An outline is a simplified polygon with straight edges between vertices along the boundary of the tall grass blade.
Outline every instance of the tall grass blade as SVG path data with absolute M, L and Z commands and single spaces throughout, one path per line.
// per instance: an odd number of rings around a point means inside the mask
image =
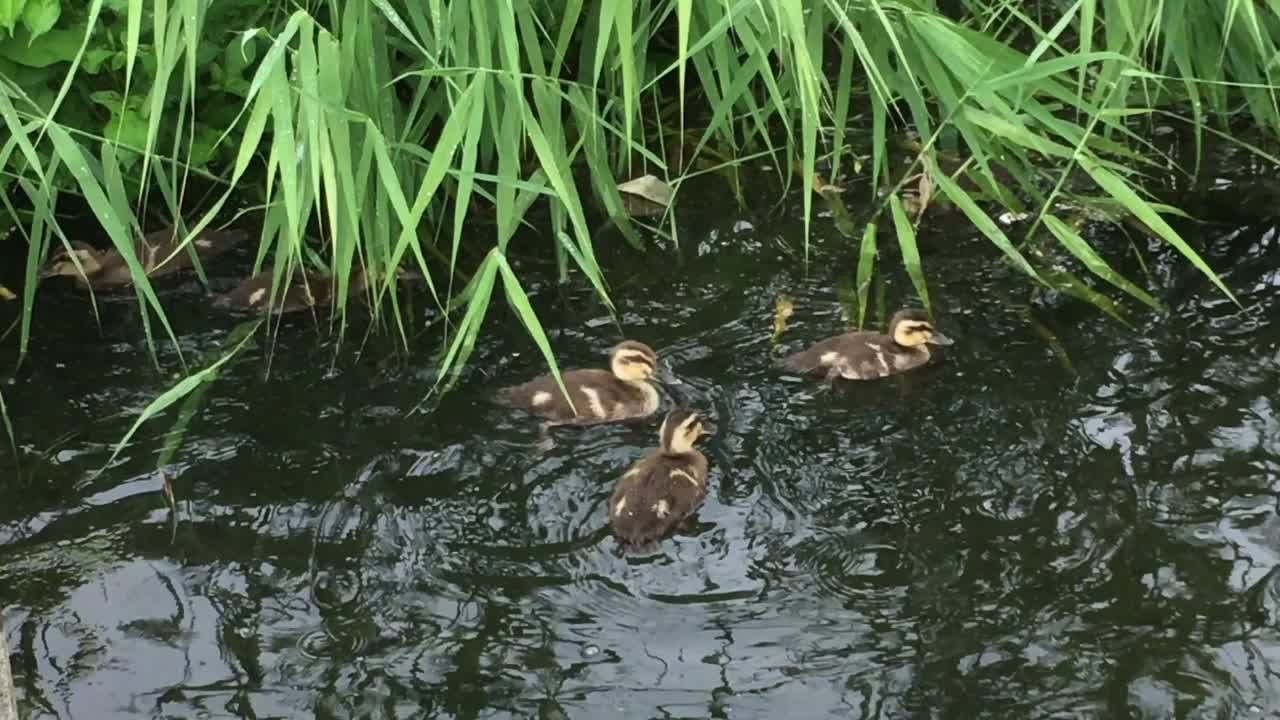
M 926 312 L 932 314 L 929 296 L 919 253 L 914 229 L 905 212 L 897 193 L 889 196 L 889 202 L 897 236 L 901 250 L 904 264 L 914 287 L 925 308 Z
M 860 331 L 864 327 L 866 311 L 868 306 L 868 297 L 877 254 L 876 240 L 877 228 L 876 223 L 867 223 L 861 241 L 860 254 L 856 272 L 856 289 L 858 305 L 857 314 L 857 327 Z
M 95 474 L 95 478 L 109 467 L 141 426 L 146 422 L 195 390 L 202 384 L 216 378 L 219 369 L 237 355 L 243 347 L 251 341 L 259 323 L 254 322 L 248 330 L 230 334 L 229 339 L 239 339 L 231 350 L 203 369 L 184 378 L 173 387 L 167 390 L 146 406 L 131 427 L 116 445 L 111 455 L 101 469 Z
M 529 334 L 542 354 L 558 386 L 572 409 L 576 412 L 572 399 L 564 384 L 548 338 L 517 277 L 504 256 L 495 255 L 498 268 L 502 272 L 504 288 L 509 302 Z
M 1181 253 L 1233 302 L 1239 306 L 1239 302 L 1218 276 L 1200 256 L 1197 252 L 1188 245 L 1146 201 L 1142 199 L 1122 180 L 1112 172 L 1086 157 L 1080 157 L 1079 161 L 1081 166 L 1099 185 L 1116 199 L 1130 212 Z
M 1132 296 L 1157 311 L 1161 309 L 1160 305 L 1151 295 L 1139 288 L 1112 269 L 1072 227 L 1052 214 L 1046 214 L 1043 219 L 1047 228 L 1052 232 L 1059 242 L 1097 276 Z
M 1000 228 L 956 182 L 943 172 L 934 172 L 932 176 L 936 184 L 944 193 L 968 218 L 1010 261 L 1017 268 L 1035 280 L 1042 281 L 1036 271 Z

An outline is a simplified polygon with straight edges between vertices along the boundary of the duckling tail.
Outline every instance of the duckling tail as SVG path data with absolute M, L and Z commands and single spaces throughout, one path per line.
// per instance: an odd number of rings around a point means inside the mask
M 808 352 L 798 352 L 781 359 L 775 362 L 775 366 L 797 374 L 809 374 L 814 372 L 819 369 L 820 365 L 815 354 Z
M 513 386 L 498 389 L 492 393 L 490 397 L 493 402 L 497 404 L 509 407 L 515 407 L 520 404 L 521 386 Z
M 615 535 L 614 555 L 620 558 L 628 554 L 641 554 L 649 552 L 653 550 L 657 547 L 657 541 L 653 539 L 638 540 L 625 538 Z

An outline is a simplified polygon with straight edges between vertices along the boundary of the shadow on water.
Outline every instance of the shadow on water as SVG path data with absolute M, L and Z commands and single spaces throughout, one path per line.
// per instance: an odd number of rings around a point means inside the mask
M 958 341 L 936 365 L 904 377 L 823 392 L 771 369 L 769 340 L 775 296 L 790 293 L 797 307 L 782 343 L 789 350 L 843 327 L 834 287 L 853 273 L 855 252 L 828 224 L 818 222 L 809 274 L 797 260 L 795 219 L 685 207 L 678 260 L 656 253 L 638 257 L 601 239 L 626 335 L 650 342 L 685 381 L 677 399 L 708 411 L 720 429 L 708 443 L 712 491 L 692 526 L 648 556 L 616 557 L 602 523 L 613 477 L 656 442 L 656 422 L 564 432 L 543 459 L 532 461 L 533 424 L 485 403 L 491 387 L 541 370 L 517 323 L 499 312 L 458 388 L 428 412 L 409 415 L 433 380 L 428 340 L 405 359 L 378 345 L 333 356 L 301 322 L 282 331 L 268 379 L 261 350 L 229 365 L 166 473 L 177 491 L 179 520 L 174 530 L 154 463 L 166 428 L 148 426 L 107 472 L 88 483 L 139 408 L 170 382 L 149 364 L 131 298 L 107 302 L 101 337 L 75 293 L 51 291 L 38 316 L 33 356 L 5 391 L 25 453 L 23 477 L 0 481 L 0 599 L 21 700 L 33 717 L 629 717 L 1040 717 L 1275 717 L 1280 703 L 1280 419 L 1280 325 L 1271 309 L 1280 294 L 1280 234 L 1273 220 L 1200 228 L 1198 240 L 1244 307 L 1234 306 L 1180 259 L 1150 244 L 1145 261 L 1167 314 L 1135 314 L 1131 330 L 1075 304 L 1026 306 L 1027 286 L 965 228 L 926 227 L 921 236 L 940 323 Z M 533 292 L 566 365 L 597 365 L 618 334 L 588 289 L 543 287 Z M 214 349 L 229 326 L 191 301 L 177 314 L 185 352 Z M 886 236 L 887 297 L 912 296 Z M 1028 311 L 1061 342 L 1070 370 L 1028 322 Z

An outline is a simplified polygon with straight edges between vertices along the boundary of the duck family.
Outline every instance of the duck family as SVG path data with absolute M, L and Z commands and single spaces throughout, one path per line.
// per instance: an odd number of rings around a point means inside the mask
M 667 413 L 659 429 L 659 447 L 631 465 L 615 483 L 607 507 L 607 521 L 622 551 L 648 548 L 671 533 L 697 509 L 707 495 L 708 461 L 694 446 L 699 439 L 714 432 L 713 425 L 693 409 L 678 406 Z M 582 426 L 640 420 L 655 414 L 661 404 L 655 381 L 669 386 L 680 381 L 660 364 L 657 353 L 646 344 L 628 339 L 609 349 L 610 369 L 573 369 L 560 374 L 560 383 L 550 374 L 497 390 L 492 399 L 503 406 L 524 411 L 542 420 L 543 434 L 556 426 Z M 781 369 L 804 376 L 819 376 L 828 388 L 838 379 L 868 381 L 905 373 L 927 364 L 932 356 L 930 346 L 951 346 L 953 340 L 937 330 L 926 312 L 908 307 L 893 314 L 887 332 L 850 332 L 826 338 L 781 360 Z
M 662 404 L 658 388 L 681 384 L 648 344 L 626 339 L 609 348 L 609 369 L 584 368 L 544 375 L 494 392 L 491 400 L 507 408 L 525 412 L 541 420 L 541 432 L 545 439 L 554 427 L 642 421 L 656 414 Z M 692 408 L 676 407 L 667 413 L 658 431 L 659 446 L 630 466 L 616 481 L 608 502 L 607 521 L 622 551 L 648 548 L 671 533 L 696 511 L 707 495 L 708 460 L 694 445 L 715 428 Z M 922 309 L 906 308 L 893 314 L 886 333 L 859 331 L 828 337 L 782 359 L 778 367 L 790 373 L 821 378 L 823 387 L 831 387 L 836 380 L 869 381 L 908 372 L 927 364 L 932 357 L 931 347 L 953 345 Z M 228 311 L 288 313 L 330 305 L 339 295 L 333 276 L 301 270 L 301 282 L 290 282 L 281 290 L 272 270 L 256 273 L 213 301 L 214 307 Z M 227 251 L 246 238 L 242 231 L 205 231 L 185 244 L 176 229 L 165 229 L 139 238 L 131 250 L 146 277 L 159 277 L 195 266 L 194 257 L 204 261 Z M 134 283 L 129 261 L 118 249 L 99 250 L 80 242 L 73 242 L 52 257 L 39 278 L 70 277 L 83 289 L 124 288 Z M 353 271 L 345 293 L 351 299 L 368 293 L 376 278 L 362 268 Z M 411 276 L 398 269 L 397 281 Z

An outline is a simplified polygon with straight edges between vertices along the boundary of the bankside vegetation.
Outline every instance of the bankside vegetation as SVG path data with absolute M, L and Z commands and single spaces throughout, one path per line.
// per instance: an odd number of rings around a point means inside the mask
M 38 273 L 50 254 L 78 239 L 67 216 L 88 214 L 128 262 L 148 337 L 175 338 L 165 310 L 132 250 L 134 239 L 159 226 L 177 225 L 186 253 L 199 232 L 229 223 L 254 229 L 258 246 L 254 271 L 270 270 L 275 293 L 314 270 L 335 278 L 333 327 L 345 327 L 350 278 L 363 267 L 372 279 L 373 308 L 400 334 L 408 329 L 391 288 L 400 267 L 422 274 L 431 297 L 449 319 L 439 371 L 442 378 L 464 365 L 498 290 L 553 366 L 551 347 L 505 250 L 538 207 L 537 228 L 564 279 L 580 275 L 611 308 L 608 283 L 593 252 L 592 229 L 602 217 L 637 246 L 675 226 L 668 221 L 642 233 L 617 186 L 648 173 L 672 189 L 677 207 L 685 179 L 714 171 L 734 193 L 737 170 L 750 162 L 775 169 L 781 188 L 801 183 L 806 231 L 815 206 L 844 194 L 876 199 L 876 212 L 848 234 L 859 244 L 858 290 L 864 294 L 878 254 L 876 226 L 892 227 L 903 263 L 927 305 L 927 280 L 910 216 L 941 202 L 960 212 L 1031 282 L 1058 284 L 1071 274 L 1050 274 L 1035 252 L 1046 245 L 1067 250 L 1084 270 L 1145 304 L 1156 302 L 1084 239 L 1077 218 L 1125 219 L 1170 244 L 1217 283 L 1217 277 L 1165 219 L 1177 209 L 1161 206 L 1142 187 L 1148 176 L 1195 172 L 1195 166 L 1173 168 L 1149 140 L 1156 126 L 1183 125 L 1198 141 L 1243 120 L 1268 135 L 1280 135 L 1275 75 L 1280 69 L 1280 3 L 1252 0 L 547 0 L 398 0 L 273 2 L 260 0 L 0 0 L 0 180 L 9 242 L 25 245 L 25 270 L 13 290 L 22 306 L 18 345 L 25 354 L 39 298 Z M 910 168 L 891 163 L 887 147 L 910 130 Z M 467 222 L 477 215 L 492 219 L 481 233 Z M 1006 211 L 1026 218 L 1013 225 L 996 221 Z

